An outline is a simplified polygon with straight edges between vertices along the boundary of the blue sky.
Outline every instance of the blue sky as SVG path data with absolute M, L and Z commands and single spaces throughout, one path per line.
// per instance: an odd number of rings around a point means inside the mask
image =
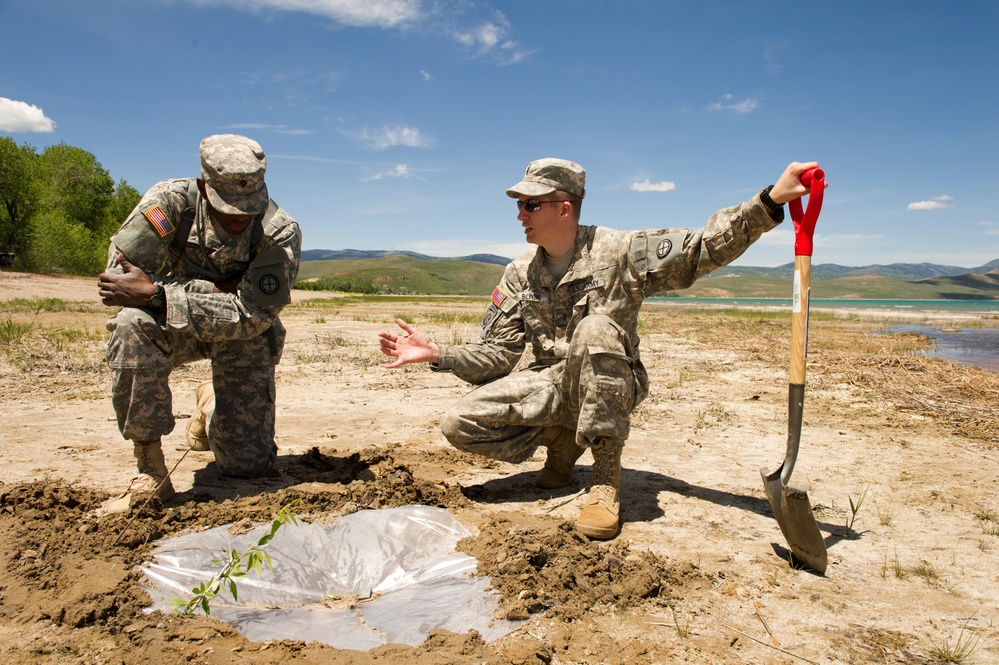
M 972 267 L 999 257 L 999 2 L 852 1 L 799 3 L 697 0 L 537 1 L 412 0 L 0 0 L 0 134 L 39 148 L 63 142 L 91 151 L 111 174 L 142 191 L 162 178 L 198 176 L 198 143 L 207 134 L 234 132 L 252 136 L 266 149 L 270 194 L 300 222 L 306 249 L 405 249 L 442 257 L 486 252 L 511 257 L 527 249 L 512 201 L 503 194 L 533 158 L 561 157 L 578 161 L 588 172 L 582 222 L 622 228 L 700 227 L 715 209 L 742 201 L 777 178 L 789 161 L 816 160 L 830 183 L 816 233 L 813 262 L 852 265 L 922 262 Z M 773 266 L 793 261 L 793 232 L 789 223 L 765 235 L 736 264 Z

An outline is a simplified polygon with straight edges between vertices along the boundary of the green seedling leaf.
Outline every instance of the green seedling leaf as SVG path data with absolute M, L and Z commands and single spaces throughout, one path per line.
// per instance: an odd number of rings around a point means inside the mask
M 237 578 L 244 577 L 251 569 L 261 576 L 265 561 L 269 570 L 273 570 L 273 563 L 269 553 L 263 549 L 273 538 L 285 523 L 290 522 L 297 525 L 297 519 L 289 509 L 300 501 L 295 499 L 280 510 L 272 522 L 270 531 L 262 536 L 255 544 L 249 545 L 245 551 L 241 553 L 234 549 L 226 550 L 220 558 L 212 559 L 213 563 L 223 564 L 222 569 L 208 580 L 197 585 L 192 590 L 193 597 L 186 601 L 182 598 L 175 598 L 170 601 L 171 606 L 176 607 L 175 612 L 185 615 L 193 615 L 199 606 L 206 616 L 210 615 L 210 600 L 216 598 L 222 589 L 227 589 L 234 601 L 238 601 L 238 589 Z

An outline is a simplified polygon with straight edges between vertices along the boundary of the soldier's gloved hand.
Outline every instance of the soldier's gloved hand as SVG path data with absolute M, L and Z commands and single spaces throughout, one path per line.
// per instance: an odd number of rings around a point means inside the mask
M 117 258 L 123 272 L 120 274 L 108 271 L 102 272 L 99 276 L 98 290 L 103 304 L 110 306 L 145 306 L 157 288 L 143 270 L 133 265 L 123 254 L 119 253 Z

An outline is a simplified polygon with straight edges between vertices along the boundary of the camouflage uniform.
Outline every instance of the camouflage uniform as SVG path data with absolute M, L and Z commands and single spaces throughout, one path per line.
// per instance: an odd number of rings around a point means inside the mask
M 757 195 L 750 201 L 716 212 L 702 230 L 672 229 L 641 231 L 620 231 L 602 227 L 578 226 L 573 261 L 557 284 L 546 267 L 543 253 L 534 248 L 509 264 L 482 321 L 480 341 L 462 346 L 440 345 L 441 360 L 433 369 L 448 371 L 479 387 L 457 402 L 442 418 L 441 427 L 448 440 L 459 449 L 514 463 L 528 459 L 543 442 L 543 430 L 557 425 L 576 432 L 576 444 L 588 448 L 604 438 L 622 442 L 628 438 L 631 412 L 648 393 L 648 375 L 639 354 L 638 317 L 643 298 L 658 292 L 687 288 L 700 277 L 734 260 L 765 232 L 777 225 Z M 527 369 L 510 374 L 530 342 L 535 360 Z
M 211 359 L 216 405 L 209 427 L 209 442 L 222 475 L 258 477 L 273 467 L 277 456 L 274 440 L 275 392 L 274 370 L 283 349 L 285 330 L 277 315 L 290 301 L 290 289 L 298 273 L 302 237 L 297 223 L 271 199 L 268 208 L 244 232 L 227 238 L 211 223 L 205 198 L 195 188 L 194 179 L 163 180 L 150 188 L 113 238 L 109 250 L 108 270 L 122 272 L 116 257 L 119 251 L 166 290 L 166 314 L 141 307 L 125 307 L 106 324 L 111 335 L 106 358 L 113 371 L 112 398 L 122 436 L 133 441 L 151 441 L 171 432 L 175 424 L 168 378 L 174 367 L 199 359 Z M 178 260 L 170 250 L 186 208 L 194 219 Z M 215 282 L 239 279 L 236 293 L 214 293 Z

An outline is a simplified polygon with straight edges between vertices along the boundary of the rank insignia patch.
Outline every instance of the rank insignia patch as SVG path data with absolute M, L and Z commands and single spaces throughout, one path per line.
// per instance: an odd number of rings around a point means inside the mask
M 500 287 L 496 287 L 492 293 L 491 299 L 492 303 L 498 307 L 500 307 L 505 299 L 506 299 L 507 295 L 498 288 Z
M 165 237 L 176 230 L 175 228 L 162 210 L 160 206 L 156 206 L 148 210 L 143 211 L 143 214 L 149 222 L 161 237 Z

